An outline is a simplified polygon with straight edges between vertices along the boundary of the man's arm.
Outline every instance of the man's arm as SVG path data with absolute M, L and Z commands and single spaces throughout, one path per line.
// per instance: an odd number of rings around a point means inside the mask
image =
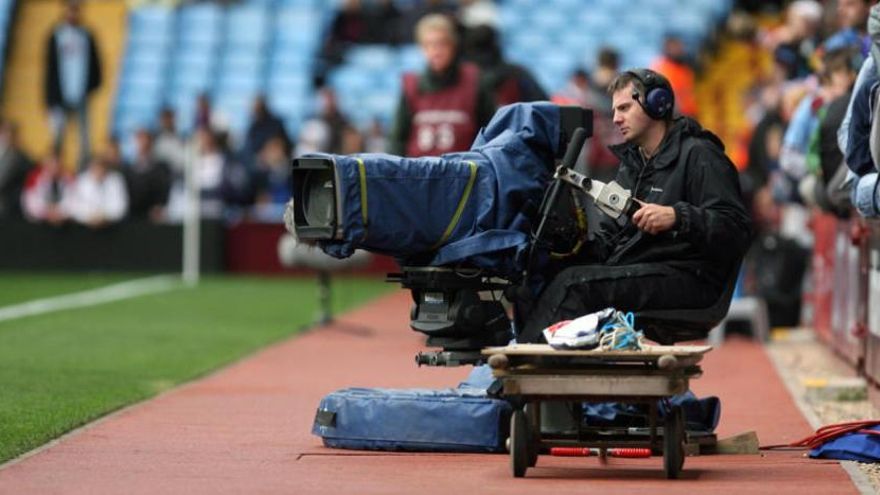
M 691 153 L 688 165 L 687 192 L 687 201 L 680 201 L 674 204 L 675 220 L 671 230 L 677 236 L 689 242 L 702 251 L 709 258 L 729 259 L 726 255 L 734 250 L 741 254 L 745 253 L 751 240 L 751 220 L 742 201 L 736 169 L 721 152 L 704 146 L 697 146 Z

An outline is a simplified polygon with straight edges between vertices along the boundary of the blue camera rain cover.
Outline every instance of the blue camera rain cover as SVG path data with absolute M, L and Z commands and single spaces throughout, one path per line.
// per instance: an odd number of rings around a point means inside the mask
M 501 275 L 516 273 L 524 267 L 524 252 L 529 242 L 530 220 L 523 212 L 536 210 L 552 173 L 553 160 L 560 144 L 559 107 L 549 103 L 520 103 L 503 107 L 480 133 L 468 152 L 446 154 L 440 157 L 406 158 L 384 154 L 336 155 L 320 155 L 334 160 L 342 212 L 339 219 L 343 239 L 320 242 L 321 248 L 333 257 L 348 257 L 358 248 L 395 257 L 404 262 L 415 255 L 433 267 L 467 261 L 478 267 L 492 269 Z
M 505 401 L 488 397 L 485 391 L 477 388 L 463 387 L 436 390 L 414 389 L 348 388 L 331 393 L 321 400 L 312 430 L 313 434 L 322 437 L 325 446 L 335 448 L 370 450 L 449 452 L 503 452 L 511 412 L 510 405 Z

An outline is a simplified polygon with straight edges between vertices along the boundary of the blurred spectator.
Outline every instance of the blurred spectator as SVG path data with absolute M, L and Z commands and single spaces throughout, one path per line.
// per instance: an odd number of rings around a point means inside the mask
M 106 156 L 94 156 L 90 161 L 89 167 L 78 176 L 71 190 L 69 205 L 70 216 L 76 221 L 84 225 L 94 228 L 100 228 L 119 221 L 125 216 L 128 210 L 128 196 L 122 172 L 112 167 Z
M 64 20 L 55 26 L 46 46 L 46 60 L 45 95 L 47 107 L 50 115 L 50 124 L 54 152 L 60 153 L 68 117 L 74 116 L 78 119 L 79 141 L 79 167 L 84 167 L 90 153 L 88 104 L 90 94 L 101 85 L 101 68 L 94 37 L 89 30 L 80 24 L 80 2 L 71 0 L 66 5 Z
M 403 9 L 401 21 L 400 34 L 405 43 L 418 38 L 417 27 L 420 21 L 425 17 L 436 14 L 446 16 L 453 24 L 456 33 L 461 33 L 462 29 L 456 16 L 458 7 L 458 3 L 453 0 L 421 0 L 417 2 L 413 2 L 409 8 Z
M 499 15 L 498 10 L 494 2 L 490 0 L 460 0 L 457 16 L 464 28 L 468 30 L 481 26 L 489 26 L 495 29 L 499 22 Z
M 471 28 L 466 32 L 464 52 L 464 57 L 477 65 L 480 69 L 482 83 L 493 96 L 495 106 L 498 107 L 517 102 L 544 100 L 548 99 L 547 95 L 527 69 L 519 65 L 510 63 L 504 60 L 495 29 L 487 25 L 482 25 Z
M 610 151 L 609 147 L 623 142 L 623 137 L 617 127 L 613 124 L 611 99 L 606 87 L 619 75 L 619 54 L 611 47 L 602 47 L 597 54 L 597 65 L 592 74 L 582 70 L 575 71 L 564 89 L 555 95 L 553 99 L 558 102 L 569 101 L 593 110 L 593 136 L 587 143 L 586 163 L 594 177 L 601 180 L 614 178 L 619 159 Z
M 767 84 L 760 89 L 759 100 L 764 112 L 754 129 L 748 149 L 748 160 L 746 168 L 741 178 L 743 193 L 746 198 L 751 198 L 757 190 L 765 186 L 770 172 L 778 168 L 779 155 L 786 123 L 783 119 L 781 105 L 781 90 L 776 84 Z
M 388 146 L 386 134 L 381 121 L 378 119 L 374 118 L 371 122 L 366 134 L 364 148 L 366 153 L 384 153 Z
M 350 126 L 343 129 L 342 142 L 342 154 L 347 154 L 345 155 L 360 153 L 364 152 L 365 144 L 365 138 L 357 128 Z
M 597 54 L 596 67 L 592 74 L 592 82 L 591 101 L 596 109 L 600 110 L 610 116 L 612 112 L 611 98 L 607 93 L 607 89 L 611 82 L 616 78 L 619 73 L 619 54 L 615 49 L 608 47 L 602 47 Z
M 350 122 L 340 111 L 334 90 L 325 86 L 318 90 L 319 106 L 318 114 L 303 124 L 296 147 L 299 154 L 314 152 L 343 153 L 343 137 L 345 130 L 351 127 Z
M 63 169 L 59 155 L 53 151 L 28 175 L 22 195 L 22 207 L 27 219 L 36 222 L 45 222 L 56 226 L 65 222 L 69 216 L 69 203 L 74 183 L 73 177 Z
M 109 167 L 117 170 L 121 170 L 128 166 L 125 160 L 119 140 L 111 135 L 107 140 L 103 153 L 103 157 Z
M 260 95 L 255 98 L 253 103 L 252 116 L 252 121 L 247 131 L 243 148 L 243 158 L 245 162 L 250 165 L 255 161 L 258 154 L 269 140 L 276 137 L 280 137 L 284 143 L 287 150 L 290 150 L 290 142 L 286 131 L 283 122 L 271 112 L 267 105 L 265 96 Z
M 212 122 L 213 114 L 212 107 L 209 95 L 206 93 L 201 93 L 197 96 L 194 120 L 194 129 L 213 129 L 213 120 Z
M 837 7 L 836 11 L 838 22 L 841 32 L 849 31 L 858 35 L 861 39 L 860 48 L 863 56 L 867 56 L 870 45 L 870 39 L 867 35 L 867 22 L 870 10 L 873 0 L 837 0 Z
M 795 241 L 778 234 L 781 212 L 779 206 L 774 203 L 770 190 L 763 188 L 756 193 L 753 208 L 758 234 L 746 258 L 746 273 L 745 277 L 748 292 L 763 298 L 767 303 L 771 327 L 799 325 L 803 279 L 810 253 Z
M 786 70 L 784 74 L 786 79 L 800 79 L 810 74 L 809 59 L 815 50 L 818 32 L 823 12 L 821 4 L 814 0 L 794 0 L 786 10 L 786 21 L 784 25 L 766 34 L 763 40 L 764 45 L 774 54 L 774 58 L 778 65 Z
M 257 205 L 284 205 L 290 198 L 290 169 L 286 142 L 279 136 L 274 136 L 266 141 L 258 155 L 256 163 L 256 175 L 255 179 L 257 192 L 256 199 Z
M 345 51 L 350 45 L 363 42 L 366 37 L 367 27 L 367 21 L 365 17 L 361 0 L 345 0 L 342 6 L 337 12 L 330 26 L 329 34 L 324 41 L 321 51 L 320 59 L 323 66 L 319 69 L 324 72 L 331 67 L 340 64 L 343 60 Z
M 670 34 L 664 41 L 662 55 L 652 63 L 651 68 L 667 77 L 676 95 L 676 106 L 679 113 L 688 116 L 695 117 L 698 111 L 698 107 L 695 94 L 695 73 L 689 62 L 684 43 L 679 37 Z
M 363 42 L 368 43 L 375 43 L 398 44 L 401 40 L 400 29 L 401 13 L 392 0 L 372 0 L 364 8 L 363 13 L 365 25 L 365 34 Z
M 141 219 L 149 219 L 155 222 L 160 221 L 164 215 L 164 207 L 167 202 L 171 183 L 169 166 L 165 163 L 159 160 L 153 152 L 154 146 L 153 137 L 147 129 L 139 129 L 135 134 L 136 146 L 136 154 L 131 164 L 123 170 L 129 198 L 129 214 L 132 218 Z
M 396 112 L 389 142 L 391 153 L 415 157 L 468 150 L 480 127 L 486 124 L 493 114 L 495 109 L 491 95 L 480 85 L 480 70 L 474 65 L 460 60 L 458 49 L 458 39 L 453 22 L 445 15 L 431 14 L 419 21 L 417 29 L 417 39 L 427 61 L 427 69 L 420 75 L 410 73 L 403 76 L 403 92 Z
M 26 177 L 31 171 L 33 162 L 19 146 L 16 125 L 9 121 L 3 121 L 0 125 L 0 218 L 21 217 L 20 200 Z
M 177 133 L 174 110 L 168 108 L 163 108 L 160 113 L 159 120 L 159 128 L 158 132 L 153 140 L 153 153 L 157 161 L 166 163 L 173 174 L 182 176 L 184 168 L 185 153 L 186 149 L 184 141 Z
M 828 80 L 828 89 L 824 97 L 825 103 L 818 113 L 818 126 L 814 132 L 808 148 L 807 167 L 811 173 L 801 185 L 801 196 L 809 198 L 812 203 L 816 203 L 825 210 L 845 216 L 850 206 L 845 198 L 833 199 L 843 177 L 839 177 L 832 189 L 828 187 L 840 170 L 846 170 L 842 166 L 843 156 L 838 147 L 836 138 L 837 130 L 842 122 L 847 108 L 858 69 L 861 64 L 861 46 L 855 46 L 827 53 L 823 64 Z M 844 199 L 842 205 L 840 199 Z

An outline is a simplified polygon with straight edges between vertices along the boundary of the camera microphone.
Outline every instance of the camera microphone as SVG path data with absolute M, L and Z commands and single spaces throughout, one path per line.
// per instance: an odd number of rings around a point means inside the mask
M 568 145 L 561 164 L 566 168 L 573 169 L 576 161 L 586 141 L 588 134 L 583 127 L 578 127 L 573 133 L 572 137 Z

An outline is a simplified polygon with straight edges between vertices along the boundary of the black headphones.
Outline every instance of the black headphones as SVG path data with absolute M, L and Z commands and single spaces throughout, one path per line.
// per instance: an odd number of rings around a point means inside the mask
M 673 90 L 668 80 L 660 74 L 650 69 L 634 69 L 625 72 L 631 75 L 645 87 L 645 95 L 640 94 L 638 88 L 634 89 L 632 96 L 638 103 L 649 117 L 655 120 L 667 119 L 671 116 L 675 103 Z

